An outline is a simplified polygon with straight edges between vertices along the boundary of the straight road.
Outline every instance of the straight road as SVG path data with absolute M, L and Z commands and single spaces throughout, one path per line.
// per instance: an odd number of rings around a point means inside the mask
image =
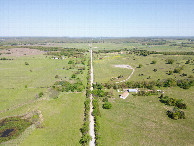
M 93 97 L 91 93 L 90 100 L 91 100 L 90 105 L 90 111 L 89 115 L 90 113 L 89 118 L 90 123 L 89 126 L 89 133 L 92 138 L 93 139 L 89 142 L 89 146 L 95 146 L 95 139 L 94 124 L 94 116 L 92 115 L 93 111 Z M 93 83 L 93 71 L 92 56 L 92 48 L 91 50 L 91 92 L 93 89 L 92 85 Z

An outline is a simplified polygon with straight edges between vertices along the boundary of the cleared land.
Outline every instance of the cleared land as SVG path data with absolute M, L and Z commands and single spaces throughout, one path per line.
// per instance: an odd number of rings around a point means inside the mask
M 166 110 L 172 110 L 173 107 L 165 105 L 158 100 L 160 95 L 144 96 L 134 96 L 131 94 L 124 100 L 119 98 L 119 93 L 114 90 L 113 97 L 108 100 L 112 103 L 112 108 L 109 110 L 103 109 L 102 106 L 103 102 L 101 102 L 100 111 L 101 111 L 100 126 L 100 145 L 144 145 L 171 145 L 173 142 L 173 145 L 192 145 L 194 142 L 194 133 L 193 135 L 194 123 L 193 113 L 194 107 L 194 101 L 192 97 L 194 93 L 194 86 L 187 90 L 179 87 L 174 87 L 166 88 L 162 87 L 157 89 L 163 90 L 165 95 L 179 99 L 183 99 L 188 106 L 187 110 L 184 110 L 186 115 L 186 119 L 178 120 L 173 120 L 169 118 L 166 114 Z M 98 56 L 107 56 L 99 61 L 98 57 L 94 61 L 94 70 L 95 82 L 100 82 L 104 83 L 110 81 L 111 77 L 119 73 L 125 76 L 125 73 L 129 71 L 124 69 L 112 68 L 113 64 L 115 65 L 122 64 L 127 64 L 136 69 L 129 81 L 150 81 L 154 80 L 171 78 L 182 79 L 186 78 L 185 76 L 181 76 L 181 74 L 193 75 L 193 63 L 189 64 L 184 63 L 189 59 L 193 59 L 193 56 L 185 55 L 158 55 L 138 56 L 130 54 L 114 54 L 105 54 L 101 53 L 103 54 L 98 54 Z M 185 68 L 179 73 L 173 73 L 172 75 L 168 75 L 168 71 L 183 66 Z M 171 64 L 166 64 L 166 59 L 173 59 L 175 63 Z M 152 60 L 156 60 L 156 64 L 152 64 Z M 140 68 L 138 68 L 139 64 L 144 65 Z M 99 73 L 100 68 L 101 68 L 101 72 Z M 154 71 L 155 68 L 158 71 Z M 107 88 L 105 91 L 109 91 Z
M 0 144 L 3 145 L 81 145 L 79 142 L 82 136 L 80 127 L 89 128 L 83 125 L 84 121 L 84 101 L 86 101 L 86 95 L 85 90 L 87 79 L 89 52 L 89 47 L 93 47 L 94 82 L 113 84 L 127 79 L 135 68 L 135 71 L 128 81 L 143 81 L 147 82 L 168 79 L 166 78 L 179 79 L 193 79 L 194 73 L 193 60 L 194 42 L 193 38 L 115 38 L 37 38 L 1 38 L 0 44 L 0 120 L 4 119 L 8 117 L 22 116 L 36 122 L 34 122 L 23 132 L 17 137 L 9 141 Z M 179 87 L 154 87 L 154 89 L 164 91 L 164 95 L 178 99 L 183 99 L 187 106 L 184 110 L 187 119 L 173 120 L 166 115 L 166 110 L 172 110 L 174 106 L 168 106 L 158 100 L 161 94 L 149 96 L 134 96 L 130 93 L 128 97 L 124 100 L 119 98 L 120 93 L 112 88 L 108 89 L 102 88 L 101 84 L 96 84 L 95 91 L 95 112 L 94 114 L 97 119 L 95 132 L 97 131 L 98 144 L 103 146 L 116 145 L 193 145 L 194 141 L 194 119 L 193 115 L 194 107 L 194 88 L 193 86 L 188 89 L 183 89 Z M 11 135 L 11 128 L 0 130 L 1 137 L 7 133 Z M 110 102 L 112 105 L 111 109 L 105 109 L 104 104 Z M 169 59 L 174 60 L 173 64 L 166 64 Z M 119 65 L 129 65 L 134 69 L 130 69 Z M 180 73 L 175 73 L 174 69 L 181 69 Z M 156 51 L 154 55 L 147 51 Z M 164 56 L 161 52 L 169 54 Z M 170 52 L 176 55 L 169 55 Z M 56 56 L 58 59 L 51 59 Z M 118 89 L 122 91 L 122 86 Z M 189 53 L 184 55 L 180 53 Z M 46 55 L 42 54 L 49 53 Z
M 23 48 L 10 48 L 12 49 L 1 50 L 0 53 L 2 53 L 2 56 L 14 56 L 15 57 L 22 56 L 37 55 L 44 54 L 45 52 L 35 49 Z
M 5 119 L 3 118 L 9 117 L 28 114 L 39 111 L 41 112 L 41 126 L 37 128 L 34 124 L 28 128 L 18 137 L 6 142 L 0 144 L 5 145 L 56 145 L 80 145 L 79 142 L 81 135 L 80 128 L 82 127 L 84 116 L 84 105 L 85 95 L 83 91 L 78 93 L 72 92 L 57 92 L 53 93 L 52 87 L 56 81 L 62 81 L 66 80 L 73 83 L 74 83 L 78 77 L 83 83 L 86 87 L 86 77 L 87 71 L 84 69 L 82 74 L 76 74 L 76 79 L 72 78 L 72 74 L 78 71 L 79 66 L 83 67 L 84 65 L 79 64 L 75 65 L 68 64 L 69 61 L 74 59 L 72 58 L 60 59 L 56 60 L 50 58 L 53 56 L 45 55 L 41 55 L 33 54 L 22 56 L 23 52 L 18 51 L 15 55 L 11 56 L 5 58 L 12 60 L 0 60 L 0 69 L 1 67 L 0 76 L 0 83 L 1 81 L 0 90 L 0 119 Z M 39 97 L 41 92 L 43 93 L 42 97 Z M 77 61 L 81 60 L 78 57 L 76 60 Z M 72 69 L 66 69 L 70 67 L 71 65 Z M 26 61 L 28 64 L 27 66 Z

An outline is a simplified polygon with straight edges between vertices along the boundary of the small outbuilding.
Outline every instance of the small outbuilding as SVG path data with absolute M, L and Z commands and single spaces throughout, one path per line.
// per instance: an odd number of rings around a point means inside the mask
M 129 92 L 128 91 L 124 91 L 126 92 L 123 92 L 123 94 L 119 95 L 121 97 L 119 98 L 126 99 L 129 94 Z
M 128 92 L 133 92 L 137 93 L 138 91 L 138 89 L 127 89 Z

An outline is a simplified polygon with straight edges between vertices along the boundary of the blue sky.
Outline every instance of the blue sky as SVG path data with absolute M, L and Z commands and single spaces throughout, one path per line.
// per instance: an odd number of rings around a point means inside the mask
M 120 37 L 143 36 L 194 36 L 194 0 L 0 0 L 0 36 L 56 36 L 85 37 L 98 37 L 102 36 L 111 37 Z

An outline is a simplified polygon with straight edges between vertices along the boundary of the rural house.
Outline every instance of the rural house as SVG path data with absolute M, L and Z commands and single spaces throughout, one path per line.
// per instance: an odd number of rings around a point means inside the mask
M 122 92 L 124 93 L 120 95 L 119 94 L 120 98 L 125 99 L 126 99 L 126 98 L 129 94 L 129 92 L 128 91 L 124 91 L 126 92 Z

